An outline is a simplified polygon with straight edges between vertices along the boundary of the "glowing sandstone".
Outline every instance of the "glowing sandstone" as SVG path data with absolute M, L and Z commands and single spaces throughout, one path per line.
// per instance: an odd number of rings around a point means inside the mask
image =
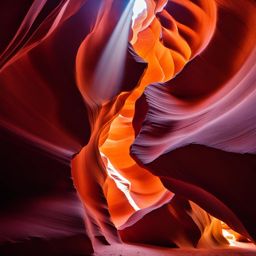
M 0 96 L 3 103 L 0 110 L 0 124 L 4 129 L 19 135 L 58 158 L 71 163 L 73 181 L 85 210 L 84 215 L 87 235 L 95 250 L 103 243 L 137 242 L 170 247 L 191 248 L 225 247 L 229 244 L 223 236 L 223 221 L 236 231 L 235 236 L 240 239 L 255 240 L 255 210 L 251 205 L 255 196 L 255 152 L 256 148 L 255 133 L 255 49 L 256 6 L 253 1 L 195 0 L 146 1 L 147 6 L 132 24 L 133 1 L 108 0 L 86 1 L 64 1 L 53 8 L 51 15 L 36 19 L 47 1 L 35 1 L 14 39 L 8 42 L 2 51 L 0 81 L 4 91 Z

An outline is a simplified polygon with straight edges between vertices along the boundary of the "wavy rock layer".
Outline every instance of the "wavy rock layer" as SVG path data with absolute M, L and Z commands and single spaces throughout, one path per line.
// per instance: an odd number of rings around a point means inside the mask
M 23 0 L 15 3 L 0 3 L 0 14 L 0 68 L 1 100 L 0 111 L 1 149 L 3 172 L 1 191 L 10 197 L 3 197 L 3 209 L 0 222 L 4 225 L 0 232 L 1 252 L 8 254 L 27 253 L 39 248 L 42 254 L 58 254 L 64 251 L 72 253 L 91 253 L 106 244 L 114 245 L 128 242 L 179 248 L 227 248 L 228 242 L 223 235 L 229 230 L 233 240 L 256 241 L 255 210 L 252 206 L 256 193 L 254 184 L 256 167 L 255 114 L 255 49 L 256 5 L 253 0 L 242 1 L 214 0 L 146 0 L 147 8 L 137 18 L 133 26 L 131 22 L 134 1 L 123 0 L 33 1 Z M 13 233 L 15 220 L 17 225 Z

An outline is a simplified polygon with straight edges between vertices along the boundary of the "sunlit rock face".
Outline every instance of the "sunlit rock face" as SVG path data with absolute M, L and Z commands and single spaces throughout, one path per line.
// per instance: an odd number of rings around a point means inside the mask
M 0 2 L 0 78 L 1 92 L 0 118 L 2 169 L 1 182 L 0 255 L 31 255 L 92 254 L 104 246 L 114 247 L 134 243 L 184 249 L 226 249 L 231 245 L 252 249 L 256 238 L 256 210 L 254 206 L 256 171 L 256 116 L 255 112 L 256 96 L 256 34 L 256 3 L 252 0 L 86 0 L 66 1 L 39 0 L 23 1 Z M 131 255 L 128 248 L 126 254 Z

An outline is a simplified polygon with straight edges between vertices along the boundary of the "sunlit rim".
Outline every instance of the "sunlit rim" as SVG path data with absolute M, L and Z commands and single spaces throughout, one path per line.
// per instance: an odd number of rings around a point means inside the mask
M 147 4 L 146 4 L 145 0 L 135 0 L 133 10 L 133 12 L 132 21 L 134 25 L 134 22 L 139 15 L 147 8 Z

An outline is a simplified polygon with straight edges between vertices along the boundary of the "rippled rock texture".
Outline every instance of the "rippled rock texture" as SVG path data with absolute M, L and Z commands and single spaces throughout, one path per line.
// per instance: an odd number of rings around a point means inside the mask
M 89 255 L 94 252 L 103 254 L 102 246 L 109 248 L 124 248 L 125 244 L 134 243 L 161 247 L 186 249 L 186 253 L 217 248 L 222 253 L 232 245 L 253 249 L 256 236 L 255 182 L 256 178 L 256 33 L 256 1 L 249 0 L 145 0 L 146 9 L 141 10 L 137 17 L 133 17 L 134 0 L 12 0 L 0 2 L 0 123 L 1 175 L 0 252 L 5 255 Z M 138 246 L 131 249 L 121 249 L 128 255 L 138 250 Z M 147 248 L 138 253 L 149 253 Z M 152 247 L 152 256 L 156 249 Z

